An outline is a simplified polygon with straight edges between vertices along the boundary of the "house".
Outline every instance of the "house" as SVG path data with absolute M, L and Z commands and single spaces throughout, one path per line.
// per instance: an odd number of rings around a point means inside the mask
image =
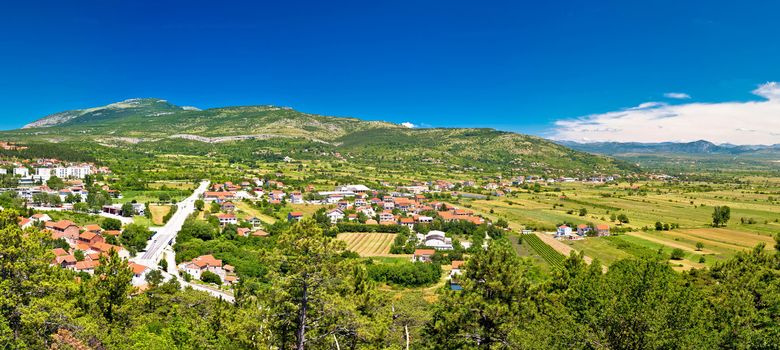
M 292 212 L 288 213 L 288 221 L 298 221 L 302 220 L 303 216 L 303 213 L 301 212 Z
M 427 224 L 432 223 L 433 221 L 433 217 L 427 216 L 417 216 L 416 220 L 418 223 Z
M 610 229 L 609 225 L 605 224 L 598 224 L 600 225 L 596 225 L 596 231 L 599 237 L 600 236 L 609 236 L 610 234 Z
M 339 209 L 334 209 L 326 213 L 326 216 L 328 216 L 333 224 L 337 223 L 339 221 L 344 219 L 345 215 L 343 211 Z
M 222 260 L 216 259 L 211 255 L 204 255 L 195 258 L 188 262 L 185 262 L 179 265 L 179 269 L 191 275 L 193 278 L 200 279 L 201 275 L 204 271 L 209 271 L 218 275 L 219 275 L 222 280 L 226 275 L 225 271 L 223 268 Z
M 394 203 L 394 207 L 404 212 L 408 212 L 414 208 L 415 204 L 414 202 L 407 198 L 395 198 Z
M 446 236 L 444 232 L 436 230 L 432 230 L 427 233 L 424 237 L 424 245 L 438 250 L 452 250 L 453 248 L 452 239 Z
M 84 243 L 90 246 L 94 246 L 96 244 L 105 242 L 105 239 L 99 234 L 92 231 L 84 231 L 86 232 L 82 232 L 79 236 L 79 241 Z
M 237 228 L 237 235 L 243 237 L 248 237 L 251 230 L 248 228 L 247 228 L 239 227 L 241 228 Z
M 431 262 L 432 258 L 436 251 L 433 249 L 416 249 L 414 253 L 412 258 L 412 262 Z
M 217 217 L 221 226 L 225 226 L 229 224 L 233 224 L 233 225 L 237 224 L 237 219 L 235 215 L 233 214 L 218 214 Z
M 132 270 L 133 274 L 132 281 L 132 286 L 141 286 L 146 284 L 146 280 L 145 280 L 147 273 L 152 270 L 146 266 L 132 262 L 128 264 Z
M 379 214 L 379 221 L 381 222 L 390 221 L 394 221 L 394 217 L 392 213 L 389 211 L 383 211 L 383 212 Z
M 572 230 L 569 226 L 565 225 L 560 225 L 562 226 L 558 227 L 556 234 L 557 237 L 569 236 L 572 234 Z
M 99 265 L 99 260 L 83 260 L 85 261 L 80 261 L 76 262 L 73 268 L 75 271 L 79 272 L 83 272 L 87 273 L 91 275 L 95 273 L 94 272 L 95 268 Z
M 453 260 L 451 263 L 451 271 L 450 276 L 451 278 L 456 275 L 460 275 L 462 273 L 461 269 L 462 267 L 465 263 L 465 261 L 459 260 Z
M 22 230 L 26 229 L 32 226 L 33 226 L 34 222 L 30 219 L 22 217 L 19 217 L 18 225 L 19 225 Z
M 85 226 L 84 225 L 83 230 L 86 232 L 91 232 L 96 234 L 100 234 L 102 232 L 102 228 L 98 225 L 94 224 L 89 224 Z
M 214 201 L 220 203 L 227 201 L 231 201 L 231 200 L 235 199 L 235 192 L 205 192 L 203 196 L 204 201 Z
M 415 229 L 414 228 L 415 221 L 414 218 L 408 217 L 403 217 L 399 219 L 399 224 L 402 225 L 406 226 L 411 230 Z
M 39 214 L 35 214 L 30 217 L 31 220 L 37 222 L 43 222 L 52 221 L 52 218 L 47 214 L 37 213 Z
M 263 230 L 257 230 L 255 231 L 250 233 L 252 237 L 265 237 L 269 236 L 269 233 Z
M 236 206 L 232 202 L 228 201 L 224 202 L 220 205 L 221 210 L 228 213 L 232 213 L 235 210 Z
M 99 242 L 88 246 L 88 251 L 92 251 L 97 253 L 106 254 L 112 250 L 116 251 L 119 257 L 126 259 L 130 258 L 129 252 L 121 247 L 102 242 Z
M 66 238 L 73 240 L 77 240 L 79 236 L 80 229 L 76 224 L 71 221 L 67 220 L 62 220 L 57 222 L 52 222 L 50 221 L 45 223 L 45 228 L 51 231 L 53 239 Z
M 258 218 L 253 216 L 253 217 L 250 218 L 246 220 L 248 223 L 252 224 L 253 227 L 257 227 L 261 225 L 262 225 L 262 221 Z
M 295 204 L 303 204 L 304 202 L 304 198 L 301 192 L 295 191 L 290 194 L 290 203 Z
M 588 225 L 582 224 L 581 224 L 577 226 L 577 234 L 581 236 L 583 236 L 587 235 L 587 233 L 591 231 L 591 229 Z
M 357 209 L 358 212 L 362 212 L 364 214 L 369 217 L 373 217 L 377 214 L 376 213 L 373 208 L 366 206 L 367 207 L 362 207 Z

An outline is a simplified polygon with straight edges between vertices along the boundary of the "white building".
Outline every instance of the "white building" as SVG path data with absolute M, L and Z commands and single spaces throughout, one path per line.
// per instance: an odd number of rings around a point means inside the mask
M 451 238 L 447 237 L 444 232 L 436 230 L 432 230 L 424 236 L 424 245 L 433 248 L 437 250 L 452 250 L 453 248 L 452 242 Z
M 340 209 L 335 209 L 330 211 L 326 214 L 330 219 L 333 224 L 337 223 L 339 221 L 344 219 L 345 215 Z
M 563 226 L 558 227 L 556 234 L 557 237 L 571 236 L 572 234 L 572 228 L 566 225 L 561 225 Z
M 13 175 L 18 176 L 25 177 L 29 177 L 29 169 L 25 167 L 18 167 L 13 169 Z

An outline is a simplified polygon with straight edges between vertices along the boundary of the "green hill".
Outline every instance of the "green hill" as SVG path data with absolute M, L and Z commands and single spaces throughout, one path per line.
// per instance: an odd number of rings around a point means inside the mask
M 458 168 L 477 171 L 514 171 L 541 174 L 572 174 L 623 173 L 637 171 L 635 167 L 623 162 L 574 150 L 541 138 L 490 129 L 464 128 L 432 128 L 412 129 L 393 123 L 303 113 L 286 107 L 264 106 L 225 107 L 200 110 L 190 107 L 180 107 L 159 99 L 131 99 L 101 107 L 62 112 L 45 117 L 20 129 L 0 133 L 2 140 L 38 145 L 56 143 L 59 147 L 84 146 L 120 148 L 159 154 L 223 155 L 237 162 L 250 162 L 257 159 L 272 160 L 290 156 L 296 159 L 332 159 L 377 166 L 426 167 L 439 169 Z

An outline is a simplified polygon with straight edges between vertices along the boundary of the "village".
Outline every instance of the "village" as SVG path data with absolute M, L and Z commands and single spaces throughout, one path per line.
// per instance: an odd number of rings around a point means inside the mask
M 431 263 L 457 251 L 454 256 L 465 257 L 462 253 L 485 247 L 496 232 L 511 230 L 503 223 L 498 227 L 489 219 L 475 211 L 448 203 L 453 198 L 460 197 L 480 199 L 504 196 L 520 189 L 531 190 L 557 183 L 607 183 L 615 180 L 616 176 L 601 176 L 582 179 L 561 177 L 517 176 L 505 181 L 500 176 L 493 179 L 450 181 L 413 181 L 402 186 L 380 181 L 376 190 L 361 184 L 343 184 L 324 190 L 321 185 L 290 187 L 277 179 L 256 177 L 235 182 L 212 183 L 195 204 L 202 213 L 199 218 L 206 221 L 214 220 L 220 230 L 234 229 L 238 237 L 261 238 L 270 236 L 266 226 L 274 222 L 270 218 L 252 214 L 246 209 L 266 207 L 290 208 L 283 219 L 291 223 L 310 217 L 341 232 L 388 232 L 396 237 L 392 245 L 387 247 L 400 256 L 406 255 L 411 262 Z M 240 280 L 235 268 L 210 254 L 201 255 L 186 261 L 175 261 L 172 268 L 156 266 L 148 261 L 143 265 L 134 261 L 143 251 L 123 246 L 123 229 L 133 224 L 135 218 L 149 216 L 149 203 L 132 201 L 112 202 L 123 199 L 123 194 L 104 181 L 95 183 L 95 178 L 111 175 L 110 169 L 87 163 L 71 163 L 50 159 L 40 159 L 32 161 L 5 161 L 0 169 L 0 175 L 10 176 L 18 184 L 2 192 L 12 192 L 30 208 L 31 216 L 18 218 L 21 228 L 36 227 L 48 231 L 60 246 L 53 249 L 54 264 L 78 273 L 93 274 L 101 256 L 106 256 L 112 249 L 129 262 L 134 274 L 133 285 L 144 286 L 147 274 L 156 269 L 186 277 L 187 281 L 196 280 L 228 287 Z M 579 240 L 591 236 L 609 236 L 609 226 L 605 224 L 570 227 L 564 224 L 555 232 L 545 233 L 559 240 Z M 47 213 L 79 212 L 104 218 L 80 226 L 68 219 L 54 220 Z M 458 289 L 451 276 L 456 276 L 463 261 L 449 259 L 451 288 Z M 477 238 L 468 233 L 479 227 L 490 228 Z M 447 227 L 463 223 L 468 229 L 448 232 Z M 91 195 L 87 182 L 104 197 Z M 157 228 L 150 226 L 150 241 Z M 522 230 L 522 234 L 531 234 L 532 230 Z M 294 208 L 312 208 L 303 211 Z

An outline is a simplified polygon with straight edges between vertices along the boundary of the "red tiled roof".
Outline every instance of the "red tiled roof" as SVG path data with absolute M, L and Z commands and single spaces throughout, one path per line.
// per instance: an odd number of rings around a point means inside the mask
M 149 268 L 143 265 L 131 262 L 128 264 L 132 269 L 132 270 L 135 275 L 139 275 Z
M 62 248 L 56 248 L 52 250 L 55 256 L 61 256 L 68 255 L 68 252 Z
M 432 255 L 436 254 L 434 249 L 416 249 L 414 253 L 415 256 Z

